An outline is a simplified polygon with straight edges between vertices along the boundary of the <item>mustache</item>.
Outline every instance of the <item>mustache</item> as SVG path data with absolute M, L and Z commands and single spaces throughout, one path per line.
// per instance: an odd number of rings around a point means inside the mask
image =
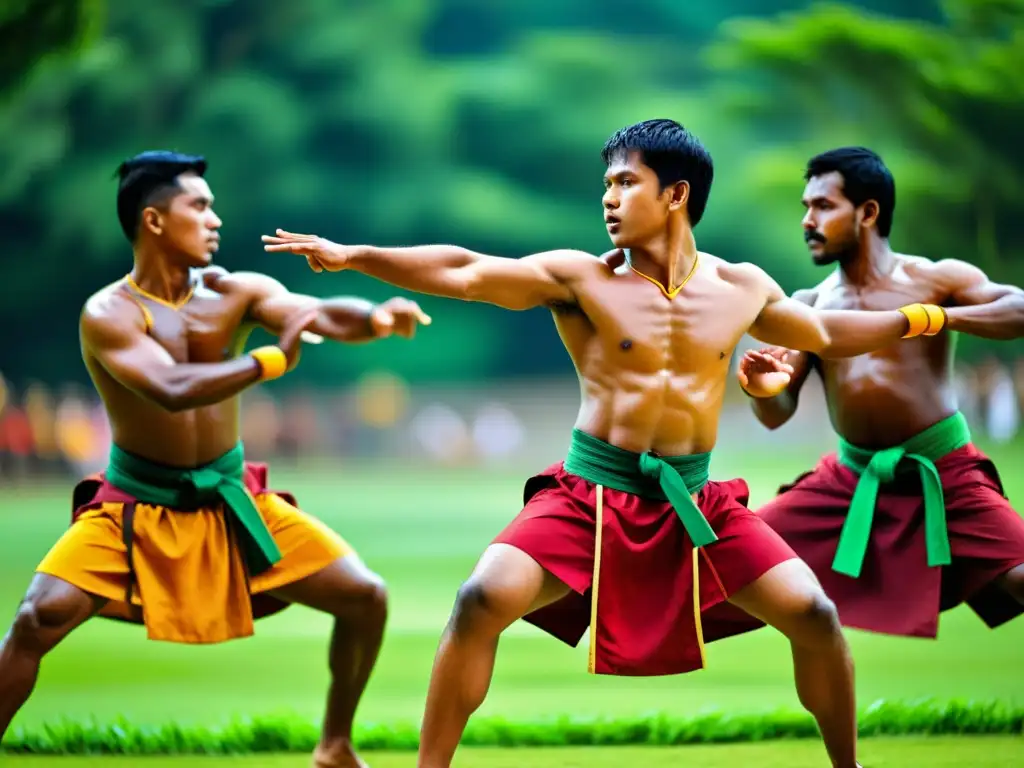
M 813 241 L 823 244 L 827 242 L 826 238 L 818 232 L 814 231 L 805 231 L 804 236 L 805 242 L 809 243 Z

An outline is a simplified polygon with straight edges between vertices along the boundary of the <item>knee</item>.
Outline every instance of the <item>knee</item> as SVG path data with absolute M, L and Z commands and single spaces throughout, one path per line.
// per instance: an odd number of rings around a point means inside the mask
M 38 655 L 46 653 L 54 644 L 54 637 L 64 634 L 62 629 L 73 620 L 73 616 L 61 603 L 42 597 L 30 597 L 23 599 L 19 606 L 12 625 L 10 635 L 10 642 L 15 650 Z
M 375 626 L 385 624 L 388 615 L 389 597 L 387 587 L 383 579 L 375 573 L 371 573 L 361 581 L 354 591 L 354 600 L 364 621 Z
M 790 639 L 802 645 L 819 647 L 845 642 L 836 606 L 823 591 L 819 590 L 809 595 L 804 603 L 795 624 L 796 631 Z
M 451 624 L 452 628 L 456 631 L 466 631 L 482 625 L 499 624 L 502 612 L 500 598 L 496 591 L 483 581 L 475 578 L 471 578 L 461 585 L 457 593 Z

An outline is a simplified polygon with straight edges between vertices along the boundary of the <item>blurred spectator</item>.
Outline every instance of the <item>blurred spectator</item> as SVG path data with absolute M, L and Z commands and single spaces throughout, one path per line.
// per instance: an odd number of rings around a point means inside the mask
M 91 473 L 98 466 L 102 467 L 105 452 L 96 429 L 92 410 L 84 398 L 72 390 L 63 396 L 57 408 L 55 420 L 55 442 L 62 457 L 75 475 L 80 476 Z
M 524 429 L 520 421 L 511 410 L 500 403 L 488 403 L 482 407 L 473 423 L 473 437 L 478 453 L 486 460 L 496 460 L 503 459 L 515 453 L 524 441 Z
M 983 363 L 981 377 L 981 387 L 984 405 L 983 416 L 985 431 L 990 438 L 997 442 L 1006 442 L 1014 438 L 1018 430 L 1020 416 L 1018 396 L 1015 390 L 1013 377 L 1004 365 L 997 358 L 991 357 Z
M 251 390 L 242 398 L 240 433 L 247 455 L 254 460 L 266 461 L 273 457 L 281 430 L 280 418 L 277 406 L 273 399 L 260 390 Z
M 31 473 L 34 450 L 32 429 L 27 415 L 9 391 L 5 396 L 6 404 L 0 416 L 0 472 L 7 479 L 23 479 Z
M 336 464 L 337 458 L 426 460 L 449 466 L 483 463 L 533 462 L 537 446 L 536 435 L 549 428 L 550 411 L 537 408 L 531 385 L 523 384 L 515 395 L 502 385 L 454 387 L 418 392 L 417 403 L 404 380 L 387 372 L 369 372 L 350 387 L 314 390 L 291 390 L 282 399 L 275 391 L 260 388 L 245 392 L 241 405 L 241 435 L 248 456 L 255 460 L 326 458 Z M 100 401 L 92 390 L 35 382 L 19 393 L 0 375 L 0 483 L 53 475 L 74 479 L 104 469 L 111 441 L 109 422 Z M 958 364 L 955 374 L 955 385 L 961 409 L 976 432 L 1002 443 L 1018 436 L 1024 407 L 1024 357 L 1020 357 L 1009 366 L 992 357 L 975 366 Z M 747 402 L 743 399 L 730 408 L 742 409 L 741 429 L 750 428 Z M 566 396 L 572 397 L 576 382 L 565 380 Z M 795 439 L 817 440 L 817 435 Z

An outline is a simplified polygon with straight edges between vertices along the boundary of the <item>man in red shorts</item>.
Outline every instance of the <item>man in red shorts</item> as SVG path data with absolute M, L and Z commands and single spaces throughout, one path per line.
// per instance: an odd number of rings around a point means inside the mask
M 996 627 L 1024 611 L 1024 520 L 1010 506 L 993 463 L 971 443 L 970 430 L 957 408 L 952 377 L 955 337 L 931 326 L 917 339 L 850 359 L 828 360 L 814 353 L 769 349 L 745 355 L 739 373 L 758 419 L 772 430 L 784 424 L 796 410 L 801 387 L 812 369 L 818 372 L 824 383 L 831 423 L 839 436 L 838 452 L 824 457 L 815 469 L 786 487 L 758 513 L 816 573 L 846 626 L 887 634 L 935 638 L 939 613 L 966 601 L 990 627 Z M 812 158 L 806 169 L 804 232 L 815 264 L 839 266 L 815 288 L 794 294 L 794 298 L 818 309 L 892 309 L 916 300 L 944 306 L 946 329 L 991 339 L 1015 339 L 1024 335 L 1024 290 L 991 282 L 978 268 L 957 260 L 934 261 L 892 252 L 888 241 L 896 198 L 892 176 L 877 154 L 863 148 L 839 148 Z M 708 619 L 708 635 L 718 637 L 753 628 L 749 618 L 723 607 Z M 730 629 L 718 623 L 727 614 L 736 624 Z
M 459 594 L 435 661 L 423 724 L 419 766 L 449 766 L 469 716 L 485 700 L 500 632 L 521 617 L 574 646 L 590 628 L 590 671 L 598 674 L 655 675 L 682 673 L 705 666 L 700 611 L 727 600 L 782 631 L 792 641 L 800 699 L 816 718 L 833 766 L 855 767 L 856 729 L 852 663 L 833 606 L 806 565 L 746 505 L 749 490 L 743 481 L 711 482 L 708 471 L 733 350 L 744 334 L 828 356 L 859 354 L 897 342 L 921 315 L 943 321 L 939 308 L 916 305 L 888 312 L 820 312 L 785 297 L 778 285 L 755 265 L 730 263 L 697 250 L 692 231 L 704 212 L 713 177 L 712 159 L 697 139 L 672 120 L 653 120 L 619 130 L 605 145 L 605 223 L 616 250 L 603 259 L 573 250 L 551 251 L 515 260 L 482 255 L 450 245 L 387 249 L 341 245 L 310 235 L 265 236 L 266 250 L 302 254 L 316 271 L 350 269 L 423 293 L 494 304 L 512 310 L 549 307 L 581 381 L 583 401 L 565 460 L 526 481 L 524 510 L 487 549 Z

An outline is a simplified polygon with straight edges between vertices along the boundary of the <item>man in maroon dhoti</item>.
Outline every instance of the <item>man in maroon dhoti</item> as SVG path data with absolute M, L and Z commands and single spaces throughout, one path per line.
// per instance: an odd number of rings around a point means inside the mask
M 967 423 L 957 408 L 952 377 L 955 331 L 991 339 L 1016 339 L 1024 335 L 1024 293 L 1020 288 L 992 283 L 978 268 L 957 260 L 934 261 L 892 252 L 888 240 L 896 197 L 893 178 L 877 155 L 864 148 L 841 148 L 812 158 L 806 172 L 804 232 L 815 264 L 839 266 L 816 287 L 793 296 L 817 309 L 892 309 L 914 301 L 942 305 L 948 319 L 943 329 L 926 328 L 918 338 L 853 358 L 827 360 L 810 353 L 774 348 L 746 354 L 738 374 L 760 422 L 775 430 L 795 413 L 801 388 L 813 368 L 824 383 L 831 423 L 839 436 L 838 452 L 824 457 L 816 468 L 798 478 L 758 512 L 816 573 L 846 626 L 894 635 L 936 637 L 939 613 L 966 601 L 990 627 L 998 626 L 1024 611 L 1024 519 L 1010 507 L 994 465 L 972 442 Z M 711 611 L 705 622 L 706 639 L 719 638 L 762 626 L 726 604 Z M 777 391 L 781 377 L 789 380 L 782 394 L 762 396 Z M 779 370 L 783 360 L 793 372 Z

